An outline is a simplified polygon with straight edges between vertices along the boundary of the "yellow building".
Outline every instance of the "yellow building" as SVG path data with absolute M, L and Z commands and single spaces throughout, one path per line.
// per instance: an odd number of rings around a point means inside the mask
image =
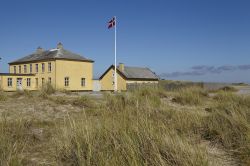
M 144 84 L 158 84 L 159 79 L 157 75 L 148 68 L 136 67 L 131 67 L 125 66 L 121 62 L 117 68 L 117 90 L 122 91 L 124 91 L 131 87 Z M 99 79 L 100 80 L 101 88 L 102 91 L 113 91 L 114 89 L 114 73 L 115 69 L 114 65 L 111 65 L 102 75 Z
M 60 42 L 55 49 L 48 50 L 44 50 L 39 47 L 36 52 L 15 61 L 9 63 L 9 73 L 0 73 L 0 88 L 6 91 L 15 91 L 18 89 L 37 90 L 42 87 L 46 83 L 50 83 L 54 88 L 58 90 L 83 91 L 92 91 L 93 87 L 92 79 L 93 79 L 93 61 L 77 54 L 71 52 L 63 48 L 63 46 Z

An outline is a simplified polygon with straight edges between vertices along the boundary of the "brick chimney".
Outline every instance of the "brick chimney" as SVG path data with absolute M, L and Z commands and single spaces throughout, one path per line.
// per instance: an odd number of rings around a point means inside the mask
M 63 45 L 60 41 L 57 45 L 57 49 L 63 49 Z
M 119 65 L 118 69 L 123 72 L 124 72 L 124 67 L 125 69 L 124 63 L 119 63 Z
M 39 46 L 36 51 L 37 54 L 40 54 L 44 51 L 43 48 L 42 48 Z

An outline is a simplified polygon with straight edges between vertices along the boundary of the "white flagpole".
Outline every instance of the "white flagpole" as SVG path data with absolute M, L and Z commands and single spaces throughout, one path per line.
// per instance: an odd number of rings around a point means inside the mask
M 117 26 L 117 21 L 116 16 L 114 16 L 115 22 L 115 68 L 114 83 L 115 83 L 114 88 L 115 93 L 117 90 L 117 72 L 116 57 L 116 51 L 117 53 L 116 46 L 116 42 L 117 42 L 116 38 L 116 34 L 117 30 L 116 32 L 117 28 L 116 30 Z

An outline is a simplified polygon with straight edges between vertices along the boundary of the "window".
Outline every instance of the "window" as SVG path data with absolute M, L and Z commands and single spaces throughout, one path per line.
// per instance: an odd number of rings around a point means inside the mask
M 6 79 L 8 80 L 7 85 L 8 83 L 8 87 L 12 87 L 12 78 L 11 78 Z
M 38 74 L 38 64 L 36 64 L 36 71 Z
M 38 87 L 38 78 L 36 78 L 36 87 Z
M 51 83 L 51 77 L 48 77 L 48 83 L 52 84 Z
M 31 78 L 27 78 L 27 87 L 30 87 L 31 85 Z
M 42 63 L 42 72 L 46 71 L 45 70 L 45 65 L 46 64 Z
M 24 65 L 24 73 L 27 73 L 27 65 Z
M 19 66 L 19 73 L 21 73 L 21 66 Z
M 30 64 L 30 73 L 32 73 L 32 64 Z
M 14 66 L 14 72 L 16 75 L 16 66 Z
M 44 84 L 44 78 L 42 78 L 42 87 Z
M 50 73 L 52 69 L 51 65 L 51 62 L 49 62 L 48 65 L 48 70 Z
M 64 82 L 65 86 L 69 86 L 69 77 L 65 77 L 65 78 Z
M 81 86 L 84 87 L 85 85 L 85 78 L 81 78 Z

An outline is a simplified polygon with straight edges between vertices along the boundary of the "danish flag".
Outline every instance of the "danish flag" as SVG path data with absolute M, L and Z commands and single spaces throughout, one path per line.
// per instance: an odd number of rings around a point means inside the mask
M 116 21 L 114 16 L 108 23 L 108 29 L 109 29 L 115 26 L 116 22 L 115 24 Z

